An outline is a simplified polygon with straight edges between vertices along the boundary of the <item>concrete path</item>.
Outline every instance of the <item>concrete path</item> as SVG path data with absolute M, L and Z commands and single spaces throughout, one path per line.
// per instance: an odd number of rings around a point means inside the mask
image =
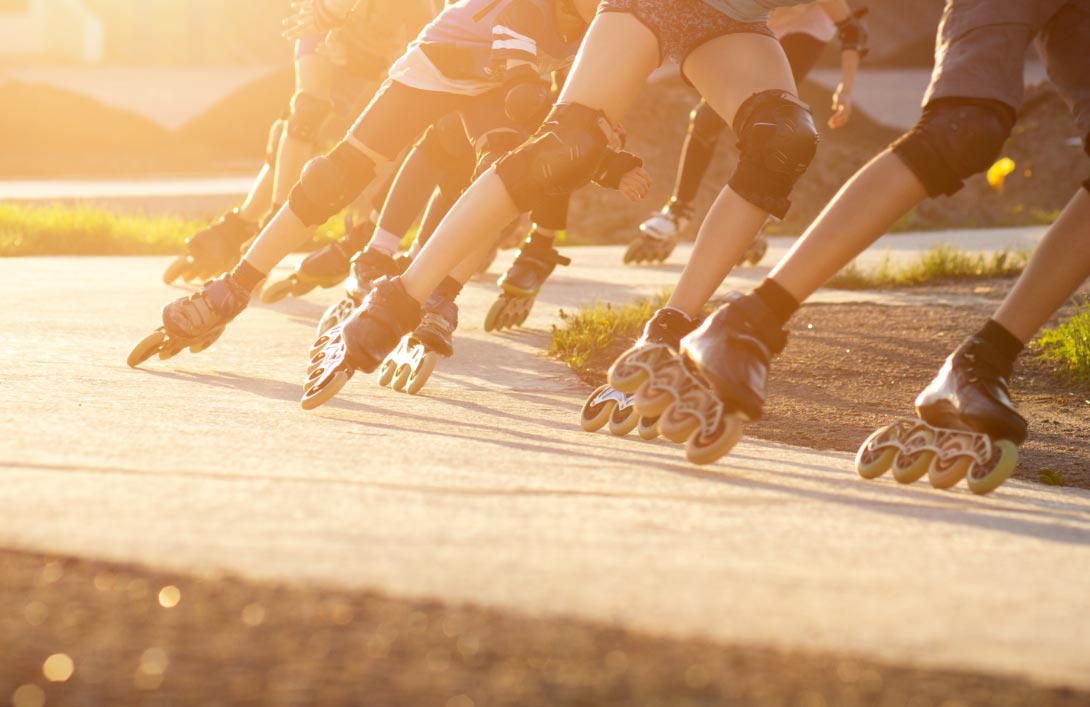
M 130 346 L 157 325 L 159 306 L 186 291 L 157 284 L 165 258 L 0 259 L 0 478 L 0 547 L 143 563 L 190 572 L 230 571 L 250 578 L 321 583 L 488 606 L 541 616 L 562 615 L 620 624 L 662 634 L 855 654 L 899 663 L 1029 676 L 1044 681 L 1090 687 L 1090 617 L 1085 610 L 1090 576 L 1090 493 L 1014 482 L 989 498 L 858 479 L 847 456 L 746 440 L 731 457 L 708 469 L 687 465 L 678 446 L 580 432 L 575 418 L 587 391 L 564 367 L 542 355 L 558 310 L 597 298 L 621 301 L 658 290 L 676 279 L 677 266 L 642 271 L 616 267 L 619 249 L 585 249 L 548 286 L 525 331 L 485 336 L 479 326 L 496 288 L 477 282 L 466 290 L 457 358 L 444 362 L 423 394 L 413 399 L 378 387 L 365 375 L 354 378 L 336 401 L 310 415 L 297 407 L 312 325 L 335 291 L 246 312 L 211 351 L 129 371 L 123 362 Z

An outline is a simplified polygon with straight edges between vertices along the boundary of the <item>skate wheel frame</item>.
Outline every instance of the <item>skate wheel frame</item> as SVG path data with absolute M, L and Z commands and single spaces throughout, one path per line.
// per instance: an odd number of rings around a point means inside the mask
M 159 328 L 137 343 L 130 353 L 127 359 L 127 365 L 132 368 L 136 368 L 149 359 L 159 353 L 170 337 L 163 328 Z
M 355 371 L 348 362 L 341 325 L 338 325 L 319 338 L 312 347 L 312 357 L 308 366 L 304 392 L 300 403 L 303 410 L 312 410 L 324 404 L 336 396 L 352 376 Z
M 589 432 L 596 432 L 606 425 L 615 409 L 624 402 L 626 396 L 606 384 L 595 389 L 584 403 L 580 412 L 580 424 L 583 430 Z
M 429 350 L 411 334 L 402 338 L 397 347 L 381 364 L 378 380 L 379 385 L 384 387 L 389 386 L 395 391 L 415 395 L 422 390 L 438 363 L 439 354 Z
M 329 307 L 323 314 L 317 327 L 317 335 L 320 337 L 335 326 L 342 324 L 348 319 L 358 306 L 357 301 L 351 297 L 345 297 Z
M 1008 440 L 993 441 L 985 434 L 970 431 L 939 428 L 917 419 L 903 419 L 881 428 L 872 433 L 858 450 L 855 462 L 856 469 L 862 478 L 875 479 L 891 469 L 897 481 L 901 483 L 912 483 L 927 474 L 932 485 L 940 489 L 951 488 L 966 476 L 971 491 L 975 493 L 989 493 L 1011 476 L 1017 463 L 1017 447 Z
M 486 332 L 498 331 L 521 326 L 528 319 L 536 297 L 519 296 L 504 292 L 494 303 L 486 316 L 484 327 Z
M 641 233 L 641 235 L 631 242 L 624 254 L 622 263 L 635 265 L 648 264 L 659 264 L 664 262 L 672 253 L 676 245 L 676 239 L 656 237 Z

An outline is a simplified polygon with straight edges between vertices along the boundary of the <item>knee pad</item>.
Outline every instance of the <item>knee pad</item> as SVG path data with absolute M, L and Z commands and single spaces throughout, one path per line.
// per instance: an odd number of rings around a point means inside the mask
M 475 155 L 475 168 L 472 179 L 475 179 L 506 155 L 520 146 L 527 138 L 527 134 L 514 128 L 498 128 L 479 137 L 474 141 Z
M 291 99 L 291 110 L 286 130 L 289 136 L 299 141 L 311 144 L 317 143 L 323 126 L 333 109 L 332 102 L 306 93 L 298 92 Z
M 754 94 L 740 106 L 734 120 L 734 128 L 739 140 L 738 146 L 740 153 L 739 163 L 729 183 L 731 188 L 740 196 L 777 218 L 783 219 L 790 207 L 790 193 L 815 156 L 819 138 L 809 106 L 785 91 L 771 90 Z
M 690 115 L 689 135 L 692 140 L 711 149 L 716 145 L 723 131 L 726 127 L 726 123 L 710 105 L 703 101 L 694 108 Z
M 283 116 L 272 123 L 270 130 L 266 147 L 265 158 L 265 163 L 270 166 L 274 166 L 277 158 L 280 143 L 285 130 L 286 120 Z
M 907 133 L 892 144 L 892 149 L 918 178 L 931 197 L 954 194 L 962 188 L 965 179 L 988 169 L 999 156 L 1014 124 L 1014 112 L 1001 102 L 985 100 L 949 98 L 932 101 L 925 108 L 919 122 Z
M 308 162 L 289 196 L 289 203 L 293 213 L 307 226 L 317 226 L 324 223 L 350 204 L 375 177 L 375 164 L 364 154 L 351 145 L 341 142 L 329 154 L 317 157 Z
M 566 194 L 588 183 L 599 173 L 606 158 L 613 129 L 603 113 L 579 104 L 556 104 L 533 138 L 501 159 L 496 166 L 496 170 L 515 204 L 524 212 L 532 210 L 542 197 Z

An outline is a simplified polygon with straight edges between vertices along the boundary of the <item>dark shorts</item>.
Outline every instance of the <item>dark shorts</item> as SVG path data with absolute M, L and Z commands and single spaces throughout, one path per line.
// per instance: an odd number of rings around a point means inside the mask
M 1016 111 L 1022 103 L 1024 90 L 1023 64 L 1026 49 L 1034 41 L 1045 62 L 1049 76 L 1072 108 L 1079 126 L 1085 132 L 1090 132 L 1090 0 L 947 0 L 937 39 L 935 69 L 924 103 L 941 98 L 972 98 L 1000 101 Z
M 682 66 L 690 53 L 707 42 L 722 36 L 738 33 L 754 33 L 774 37 L 767 24 L 739 22 L 699 0 L 602 0 L 598 13 L 617 12 L 631 14 L 653 32 L 659 41 L 660 60 L 670 60 Z

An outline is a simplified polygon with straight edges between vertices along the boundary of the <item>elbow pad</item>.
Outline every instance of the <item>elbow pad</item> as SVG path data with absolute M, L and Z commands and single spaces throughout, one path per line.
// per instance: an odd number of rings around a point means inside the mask
M 862 8 L 852 13 L 844 20 L 836 24 L 839 40 L 843 51 L 857 51 L 862 59 L 869 53 L 869 34 L 865 23 L 862 18 L 870 11 L 866 8 Z

